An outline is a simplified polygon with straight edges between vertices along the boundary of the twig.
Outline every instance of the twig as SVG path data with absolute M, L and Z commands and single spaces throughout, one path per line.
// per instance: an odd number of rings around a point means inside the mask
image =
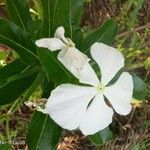
M 144 67 L 144 63 L 142 62 L 140 63 L 134 64 L 130 66 L 127 66 L 123 69 L 127 71 L 138 69 Z
M 150 27 L 150 23 L 147 24 L 139 27 L 138 27 L 130 31 L 128 31 L 121 33 L 118 35 L 117 34 L 117 38 L 119 38 L 125 36 L 134 32 L 136 32 L 142 30 L 146 28 L 149 28 Z
M 6 117 L 6 131 L 8 143 L 11 144 L 11 138 L 10 134 L 9 121 L 10 119 L 8 114 Z
M 134 116 L 135 112 L 136 109 L 134 107 L 131 113 L 130 118 L 128 120 L 127 124 L 131 123 L 132 120 Z

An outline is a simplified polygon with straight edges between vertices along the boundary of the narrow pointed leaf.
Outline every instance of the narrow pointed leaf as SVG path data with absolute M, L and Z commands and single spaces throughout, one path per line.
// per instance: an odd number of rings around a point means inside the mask
M 73 26 L 77 26 L 80 24 L 80 20 L 83 12 L 83 4 L 84 4 L 83 0 L 75 0 L 77 1 L 71 0 L 54 0 L 56 1 L 50 0 L 41 0 L 41 1 L 43 12 L 42 22 L 41 33 L 45 37 L 53 36 L 55 31 L 57 27 L 62 26 L 64 26 L 66 33 L 67 36 L 71 38 L 72 38 L 72 30 Z
M 37 66 L 36 67 L 32 67 L 32 68 L 29 67 L 27 68 L 23 71 L 18 74 L 12 76 L 8 78 L 7 79 L 8 82 L 12 82 L 12 81 L 24 78 L 31 75 L 32 74 L 36 72 L 40 71 L 41 68 Z
M 36 77 L 37 73 L 33 73 L 29 75 L 22 78 L 17 79 L 10 82 L 9 82 L 0 88 L 0 105 L 5 105 L 11 103 L 21 96 L 27 89 L 28 88 L 31 86 L 34 81 Z
M 28 0 L 6 0 L 6 5 L 8 13 L 11 19 L 15 24 L 19 26 L 23 29 L 28 32 L 33 33 L 33 28 L 32 19 L 29 11 L 29 7 Z
M 6 45 L 16 51 L 24 63 L 31 65 L 36 64 L 38 63 L 38 59 L 36 55 L 36 47 L 34 43 L 30 38 L 30 37 L 27 33 L 22 30 L 17 26 L 9 21 L 4 19 L 0 19 L 0 43 Z
M 133 93 L 133 98 L 140 100 L 144 100 L 145 97 L 147 92 L 146 84 L 145 83 L 142 79 L 135 75 L 131 76 L 133 77 L 134 88 Z
M 46 37 L 50 37 L 51 29 L 51 11 L 52 7 L 51 0 L 41 0 L 42 7 L 43 9 L 42 20 L 42 24 L 40 32 L 40 36 L 41 38 Z
M 82 32 L 80 27 L 75 28 L 77 27 L 73 27 L 73 28 L 72 32 L 73 30 L 72 34 L 73 36 L 72 37 L 72 41 L 74 42 L 77 49 L 81 50 L 82 46 L 83 34 L 83 32 Z
M 55 31 L 57 27 L 62 26 L 64 26 L 66 33 L 67 36 L 72 37 L 71 32 L 71 17 L 70 19 L 71 15 L 70 17 L 71 13 L 70 15 L 71 4 L 70 6 L 71 2 L 70 0 L 56 0 L 55 4 L 54 4 L 52 16 L 53 16 L 52 21 L 52 32 L 54 35 L 54 31 Z
M 71 79 L 70 75 L 63 66 L 58 60 L 55 54 L 53 53 L 55 52 L 52 52 L 46 49 L 42 48 L 38 49 L 39 56 L 41 63 L 42 64 L 44 68 L 46 73 L 49 80 L 49 81 L 53 81 L 55 83 L 59 83 L 59 84 L 61 83 L 70 82 L 70 77 Z
M 14 23 L 2 18 L 0 20 L 0 35 L 4 35 L 3 36 L 16 42 L 26 48 L 30 50 L 31 52 L 36 53 L 36 46 L 34 42 L 34 41 L 30 35 L 31 34 L 29 34 L 21 29 L 20 27 L 14 24 Z
M 18 73 L 19 73 L 28 67 L 24 64 L 22 62 L 20 59 L 17 59 L 15 60 L 11 63 L 1 68 L 0 69 L 0 87 L 7 83 L 7 79 L 12 76 L 17 74 Z
M 53 121 L 48 115 L 43 114 L 40 112 L 36 112 L 33 116 L 32 120 L 29 127 L 27 137 L 27 142 L 29 150 L 55 150 L 59 139 L 62 132 L 62 129 L 55 123 Z
M 105 44 L 109 45 L 113 42 L 115 37 L 117 33 L 117 25 L 112 19 L 107 21 L 101 26 L 101 27 L 92 33 L 83 40 L 82 49 L 83 52 L 85 53 L 89 53 L 90 48 L 92 45 L 93 44 L 96 42 L 101 42 Z
M 74 25 L 78 27 L 79 25 L 80 27 L 80 23 L 84 8 L 84 0 L 70 0 L 71 2 L 71 6 L 70 10 L 71 14 L 71 21 L 72 25 Z

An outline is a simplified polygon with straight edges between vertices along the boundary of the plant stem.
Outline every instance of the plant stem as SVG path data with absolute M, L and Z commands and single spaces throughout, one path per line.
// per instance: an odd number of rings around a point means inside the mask
M 10 118 L 8 114 L 6 116 L 6 130 L 8 143 L 11 144 L 11 138 L 9 128 L 9 122 Z
M 134 64 L 130 66 L 125 67 L 124 70 L 128 71 L 140 68 L 144 67 L 144 63 L 136 63 L 138 64 Z
M 122 33 L 121 32 L 118 36 L 117 34 L 117 38 L 118 38 L 128 35 L 132 33 L 137 32 L 146 28 L 149 28 L 150 27 L 150 23 L 147 24 L 139 27 L 138 27 L 130 31 L 126 31 Z

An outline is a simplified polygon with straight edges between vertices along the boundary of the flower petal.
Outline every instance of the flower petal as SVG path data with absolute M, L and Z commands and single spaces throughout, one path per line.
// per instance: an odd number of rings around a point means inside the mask
M 91 54 L 94 60 L 96 61 L 100 68 L 101 72 L 101 82 L 103 85 L 107 85 L 109 82 L 116 74 L 124 65 L 124 58 L 122 54 L 114 48 L 106 45 L 102 43 L 94 43 L 91 48 Z
M 63 26 L 61 26 L 57 28 L 55 32 L 54 37 L 61 39 L 62 37 L 63 35 L 64 37 L 65 31 L 65 30 Z
M 87 87 L 79 86 L 71 84 L 66 84 L 58 86 L 55 90 L 52 91 L 51 96 L 50 96 L 46 105 L 46 110 L 52 119 L 59 125 L 63 128 L 71 130 L 75 129 L 80 126 L 79 125 L 85 114 L 87 107 L 89 103 L 96 93 L 96 89 L 93 87 Z
M 89 60 L 89 58 L 84 54 L 74 47 L 73 48 L 69 47 L 71 48 L 65 48 L 60 51 L 57 57 L 60 62 L 76 77 L 79 78 L 80 74 L 81 71 L 83 67 Z
M 80 83 L 83 83 L 91 85 L 96 87 L 100 82 L 94 70 L 89 63 L 86 63 L 81 71 L 79 78 Z
M 116 83 L 111 86 L 106 87 L 106 90 L 104 94 L 110 102 L 117 113 L 124 115 L 125 115 L 129 114 L 132 108 L 131 104 L 130 103 L 132 99 L 133 89 L 133 82 L 132 77 L 129 73 L 125 72 L 124 71 Z
M 104 99 L 103 95 L 101 94 L 97 94 L 97 95 L 93 100 L 89 107 L 88 106 L 87 111 L 85 115 L 83 120 L 80 125 L 79 128 L 85 136 L 86 135 L 90 135 L 94 134 L 99 131 L 107 127 L 112 121 L 113 112 L 112 108 L 108 107 L 105 102 Z
M 34 43 L 39 47 L 48 48 L 49 50 L 54 51 L 62 49 L 67 46 L 59 39 L 57 38 L 43 38 L 38 40 Z

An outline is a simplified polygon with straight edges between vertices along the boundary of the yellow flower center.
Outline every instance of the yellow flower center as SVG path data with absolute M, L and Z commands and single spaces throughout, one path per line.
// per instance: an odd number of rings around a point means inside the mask
M 97 87 L 98 92 L 100 93 L 104 93 L 105 87 L 104 85 L 100 83 Z
M 73 43 L 71 39 L 67 38 L 68 43 L 66 43 L 68 47 L 75 47 L 75 44 Z

